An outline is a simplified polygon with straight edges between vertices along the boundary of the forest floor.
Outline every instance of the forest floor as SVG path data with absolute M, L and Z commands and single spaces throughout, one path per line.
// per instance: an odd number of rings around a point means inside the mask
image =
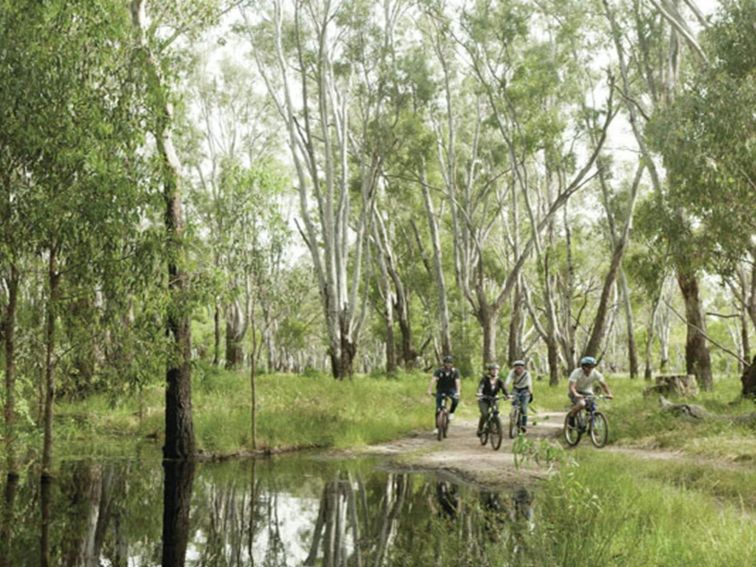
M 527 458 L 517 466 L 513 449 L 515 441 L 507 436 L 507 416 L 503 414 L 504 437 L 499 450 L 494 451 L 489 444 L 483 447 L 476 435 L 477 419 L 462 418 L 452 421 L 446 440 L 438 441 L 430 427 L 425 431 L 417 432 L 401 439 L 351 450 L 346 452 L 388 457 L 392 468 L 414 471 L 429 471 L 445 475 L 466 483 L 486 487 L 497 487 L 517 485 L 527 485 L 545 479 L 556 470 L 558 463 L 537 464 L 533 458 Z M 749 465 L 691 455 L 682 452 L 611 444 L 596 450 L 585 436 L 579 446 L 595 451 L 648 461 L 661 461 L 684 464 L 704 464 L 719 469 L 748 469 Z M 576 449 L 567 448 L 561 437 L 566 412 L 544 411 L 531 416 L 526 438 L 530 448 L 547 445 L 564 448 L 562 455 L 569 459 L 578 453 Z

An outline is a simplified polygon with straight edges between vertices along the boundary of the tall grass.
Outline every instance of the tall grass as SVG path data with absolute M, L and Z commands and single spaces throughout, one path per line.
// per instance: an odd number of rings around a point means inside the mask
M 529 538 L 528 565 L 585 566 L 589 565 L 656 566 L 752 566 L 756 557 L 756 541 L 753 537 L 754 517 L 735 504 L 721 502 L 705 492 L 667 483 L 639 473 L 635 461 L 609 454 L 594 453 L 582 460 L 580 466 L 566 469 L 545 484 L 537 500 L 535 529 Z M 665 464 L 648 465 L 661 469 Z M 751 490 L 754 476 L 750 475 Z
M 284 374 L 260 375 L 257 379 L 257 448 L 274 450 L 315 447 L 352 447 L 394 439 L 415 430 L 433 428 L 433 401 L 425 395 L 428 377 L 420 373 L 407 373 L 392 377 L 356 376 L 351 380 L 337 381 L 325 374 L 292 375 Z M 198 366 L 193 376 L 193 409 L 195 432 L 199 448 L 208 453 L 233 453 L 251 449 L 251 421 L 249 376 L 244 373 Z M 114 405 L 104 397 L 96 396 L 82 402 L 60 404 L 57 434 L 66 441 L 71 451 L 83 451 L 92 444 L 92 438 L 101 438 L 104 450 L 109 440 L 118 443 L 125 438 L 162 440 L 164 393 L 162 387 L 152 387 L 142 392 L 140 413 L 138 400 L 129 399 Z

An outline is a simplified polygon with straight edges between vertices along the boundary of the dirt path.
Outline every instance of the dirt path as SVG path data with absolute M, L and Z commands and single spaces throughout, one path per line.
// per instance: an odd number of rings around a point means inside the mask
M 526 484 L 547 477 L 549 470 L 528 462 L 519 468 L 515 466 L 511 440 L 505 432 L 503 441 L 499 450 L 494 451 L 490 445 L 482 446 L 476 435 L 477 419 L 465 420 L 455 419 L 451 424 L 447 438 L 439 442 L 430 429 L 412 436 L 384 444 L 371 446 L 365 449 L 365 453 L 388 456 L 398 468 L 413 470 L 429 470 L 444 472 L 467 482 L 485 486 Z M 527 435 L 529 439 L 536 440 L 550 438 L 556 442 L 564 420 L 564 412 L 543 412 L 535 416 L 535 425 L 529 426 Z
M 506 434 L 499 450 L 495 452 L 490 445 L 482 446 L 476 435 L 477 419 L 456 419 L 451 424 L 448 437 L 439 442 L 431 429 L 391 442 L 370 446 L 359 452 L 366 454 L 388 456 L 394 468 L 402 470 L 424 470 L 442 473 L 468 483 L 489 487 L 529 484 L 547 477 L 551 472 L 546 466 L 539 466 L 530 460 L 518 468 L 515 464 L 512 448 L 513 441 Z M 660 460 L 698 464 L 704 463 L 713 467 L 730 469 L 741 467 L 733 463 L 707 459 L 676 452 L 610 445 L 600 451 L 646 460 Z M 531 424 L 528 428 L 527 439 L 537 442 L 545 438 L 561 444 L 560 436 L 566 412 L 541 412 L 530 418 Z M 506 415 L 502 415 L 505 430 L 507 426 Z

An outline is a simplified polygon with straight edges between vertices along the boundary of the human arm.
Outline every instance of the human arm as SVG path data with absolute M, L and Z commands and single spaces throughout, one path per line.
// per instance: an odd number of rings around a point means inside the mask
M 455 378 L 456 399 L 461 399 L 461 380 L 458 370 L 455 377 Z
M 437 383 L 438 379 L 438 378 L 434 373 L 431 377 L 431 378 L 430 382 L 428 386 L 428 395 L 432 395 L 433 393 L 433 388 L 436 383 Z

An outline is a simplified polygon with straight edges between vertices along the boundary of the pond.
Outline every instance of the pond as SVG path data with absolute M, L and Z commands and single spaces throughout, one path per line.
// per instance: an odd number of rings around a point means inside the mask
M 216 463 L 172 464 L 138 461 L 70 461 L 62 463 L 55 481 L 43 486 L 32 472 L 6 483 L 3 504 L 0 565 L 133 566 L 162 565 L 321 565 L 325 566 L 495 564 L 507 563 L 501 551 L 514 558 L 525 551 L 524 539 L 532 525 L 532 493 L 517 486 L 506 492 L 488 492 L 434 474 L 410 473 L 392 469 L 383 461 L 371 459 L 338 459 L 299 455 L 256 460 Z

